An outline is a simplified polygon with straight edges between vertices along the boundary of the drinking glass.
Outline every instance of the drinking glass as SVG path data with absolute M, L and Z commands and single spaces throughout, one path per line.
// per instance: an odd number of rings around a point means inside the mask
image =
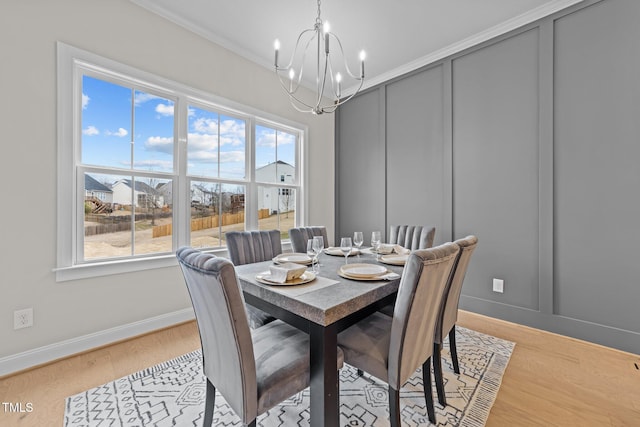
M 312 262 L 312 270 L 315 274 L 316 270 L 316 257 L 317 255 L 313 246 L 314 242 L 314 239 L 308 239 L 307 246 L 307 255 L 311 256 Z
M 353 243 L 358 249 L 358 259 L 360 256 L 360 248 L 363 244 L 364 242 L 363 237 L 363 233 L 358 231 L 356 231 L 355 233 L 354 231 Z
M 314 236 L 313 239 L 313 250 L 315 254 L 316 264 L 317 264 L 318 272 L 320 271 L 320 267 L 319 256 L 323 250 L 324 248 L 324 241 L 322 236 Z
M 345 265 L 348 264 L 348 256 L 350 253 L 352 249 L 352 239 L 349 237 L 343 237 L 342 239 L 341 237 L 340 249 L 345 256 Z

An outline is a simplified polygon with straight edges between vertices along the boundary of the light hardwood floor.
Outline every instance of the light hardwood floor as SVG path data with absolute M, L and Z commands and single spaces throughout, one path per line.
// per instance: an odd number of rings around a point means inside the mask
M 461 310 L 458 325 L 516 342 L 515 349 L 508 366 L 496 401 L 486 426 L 640 426 L 640 369 L 640 356 L 470 313 Z M 32 412 L 9 413 L 0 405 L 0 427 L 26 426 L 41 427 L 62 425 L 66 397 L 199 348 L 199 340 L 195 322 L 190 322 L 92 351 L 8 377 L 0 379 L 0 398 L 1 402 L 32 403 Z

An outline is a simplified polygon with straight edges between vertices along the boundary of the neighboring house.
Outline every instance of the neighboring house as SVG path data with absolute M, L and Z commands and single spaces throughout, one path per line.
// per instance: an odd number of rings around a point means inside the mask
M 258 185 L 258 209 L 269 209 L 270 214 L 295 210 L 295 190 L 287 188 L 267 187 Z M 279 161 L 268 164 L 256 170 L 256 178 L 257 182 L 276 183 L 280 182 L 285 183 L 293 183 L 295 176 L 295 167 L 283 161 Z
M 144 182 L 139 181 L 135 181 L 135 187 L 133 193 L 133 204 L 131 198 L 132 196 L 132 184 L 130 179 L 124 179 L 118 181 L 112 185 L 113 195 L 113 203 L 126 206 L 134 205 L 135 208 L 160 208 L 164 206 L 165 197 L 162 193 Z
M 191 205 L 197 205 L 211 207 L 216 207 L 218 204 L 218 193 L 219 185 L 213 184 L 210 189 L 200 184 L 196 184 L 191 186 Z
M 167 206 L 171 208 L 173 204 L 173 196 L 172 185 L 173 181 L 169 181 L 166 183 L 164 183 L 157 186 L 156 189 L 161 194 L 165 201 Z
M 88 174 L 85 174 L 85 200 L 91 200 L 96 199 L 103 203 L 111 205 L 113 202 L 113 191 L 106 185 L 101 183 L 94 178 Z

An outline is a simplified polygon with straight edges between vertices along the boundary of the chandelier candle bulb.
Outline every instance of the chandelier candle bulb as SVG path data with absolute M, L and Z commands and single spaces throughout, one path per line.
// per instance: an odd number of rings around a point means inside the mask
M 341 83 L 342 77 L 340 73 L 338 72 L 336 75 L 337 91 L 336 96 L 337 94 L 337 98 L 339 99 L 341 95 Z
M 329 41 L 330 29 L 330 25 L 328 21 L 325 21 L 324 26 L 323 24 L 324 34 L 325 50 L 325 54 L 328 55 L 329 53 Z
M 360 61 L 361 61 L 360 66 L 360 73 L 362 80 L 364 77 L 364 62 L 366 58 L 366 52 L 363 50 L 362 50 L 359 55 Z
M 277 69 L 278 65 L 278 58 L 280 46 L 280 43 L 278 39 L 277 38 L 274 42 L 275 56 L 275 66 Z

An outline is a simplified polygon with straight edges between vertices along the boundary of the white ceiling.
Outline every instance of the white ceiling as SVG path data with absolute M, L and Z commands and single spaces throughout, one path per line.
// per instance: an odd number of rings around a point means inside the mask
M 357 53 L 363 49 L 367 52 L 365 87 L 371 86 L 523 25 L 583 0 L 325 0 L 322 4 L 322 19 L 331 22 L 331 31 L 341 39 L 347 58 L 353 61 L 353 68 L 357 70 Z M 276 38 L 282 43 L 281 62 L 287 62 L 299 33 L 314 25 L 317 9 L 317 0 L 130 0 L 135 3 L 263 66 L 272 68 L 274 59 L 273 43 Z

